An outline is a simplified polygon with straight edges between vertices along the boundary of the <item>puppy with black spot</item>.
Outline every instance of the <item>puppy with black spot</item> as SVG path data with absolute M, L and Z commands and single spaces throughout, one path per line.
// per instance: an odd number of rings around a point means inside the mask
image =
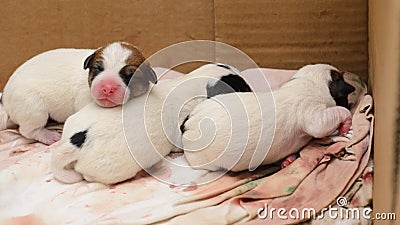
M 19 125 L 19 132 L 27 138 L 36 140 L 49 145 L 59 140 L 61 135 L 56 132 L 45 129 L 48 119 L 63 123 L 68 117 L 82 108 L 93 100 L 102 107 L 114 107 L 125 103 L 129 98 L 124 99 L 125 90 L 130 98 L 132 98 L 147 92 L 148 82 L 156 83 L 156 74 L 145 61 L 144 57 L 139 49 L 129 43 L 121 42 L 115 42 L 95 50 L 89 49 L 55 49 L 40 54 L 32 58 L 23 64 L 14 72 L 5 86 L 0 107 L 0 131 L 14 124 Z M 134 80 L 128 88 L 128 83 L 131 78 Z M 136 70 L 135 77 L 131 77 Z
M 268 93 L 235 93 L 217 96 L 196 105 L 183 125 L 185 131 L 182 139 L 185 156 L 191 166 L 202 169 L 215 170 L 222 169 L 236 171 L 251 170 L 260 165 L 270 164 L 278 161 L 289 155 L 298 151 L 313 138 L 321 138 L 329 135 L 337 129 L 343 134 L 349 131 L 351 124 L 351 114 L 348 108 L 348 95 L 355 90 L 354 87 L 345 82 L 342 73 L 333 66 L 322 64 L 304 66 L 286 83 L 276 90 Z M 207 133 L 213 133 L 213 138 L 207 137 Z
M 194 106 L 200 102 L 205 100 L 211 92 L 214 97 L 216 93 L 222 94 L 237 91 L 251 91 L 246 82 L 234 68 L 223 64 L 208 64 L 197 69 L 186 75 L 171 79 L 164 79 L 153 85 L 147 93 L 132 99 L 122 106 L 111 108 L 103 108 L 91 103 L 67 119 L 61 140 L 52 150 L 51 169 L 55 178 L 66 183 L 75 183 L 84 179 L 91 182 L 99 182 L 108 184 L 120 182 L 135 176 L 139 171 L 150 167 L 159 161 L 173 149 L 181 147 L 181 125 Z M 220 84 L 224 80 L 225 85 Z

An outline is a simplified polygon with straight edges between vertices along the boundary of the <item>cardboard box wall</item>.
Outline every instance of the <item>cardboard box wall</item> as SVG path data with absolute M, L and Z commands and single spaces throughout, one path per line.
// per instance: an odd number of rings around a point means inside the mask
M 309 0 L 266 0 L 241 1 L 217 0 L 186 1 L 170 0 L 163 1 L 155 0 L 120 0 L 115 2 L 104 0 L 94 1 L 71 0 L 63 1 L 41 0 L 18 0 L 2 2 L 0 25 L 1 29 L 0 38 L 0 65 L 1 71 L 0 86 L 3 87 L 7 79 L 16 67 L 29 58 L 43 51 L 60 47 L 95 48 L 116 40 L 124 40 L 136 44 L 148 56 L 165 47 L 182 41 L 203 39 L 220 41 L 237 47 L 252 57 L 259 66 L 279 68 L 296 69 L 307 63 L 316 62 L 329 62 L 345 70 L 349 70 L 361 75 L 367 81 L 367 0 L 331 0 L 327 1 Z
M 82 1 L 78 0 L 56 1 L 48 0 L 2 1 L 0 25 L 0 86 L 3 87 L 8 78 L 18 65 L 33 56 L 46 50 L 63 47 L 84 48 L 96 48 L 109 42 L 120 40 L 132 42 L 142 49 L 145 55 L 149 56 L 159 50 L 172 44 L 188 40 L 214 40 L 233 45 L 248 54 L 261 67 L 296 69 L 305 64 L 323 62 L 332 64 L 343 70 L 347 70 L 359 74 L 364 80 L 373 84 L 372 89 L 376 94 L 377 106 L 383 108 L 377 111 L 377 132 L 374 146 L 380 151 L 375 154 L 377 159 L 375 178 L 380 182 L 375 185 L 379 193 L 375 192 L 376 206 L 389 211 L 393 201 L 391 197 L 395 188 L 391 179 L 395 174 L 393 146 L 394 135 L 384 135 L 394 130 L 395 112 L 392 106 L 384 106 L 384 98 L 388 95 L 392 96 L 391 104 L 395 103 L 393 92 L 397 83 L 393 81 L 395 69 L 385 68 L 387 50 L 395 51 L 392 38 L 389 44 L 379 34 L 383 32 L 395 33 L 393 24 L 383 27 L 377 26 L 389 19 L 394 19 L 396 0 L 370 1 L 369 8 L 372 28 L 369 32 L 370 38 L 375 41 L 369 48 L 384 48 L 384 51 L 372 50 L 370 61 L 372 80 L 368 73 L 368 0 L 362 0 L 260 0 L 246 1 L 212 0 L 188 1 L 168 0 L 164 1 L 154 0 L 121 0 L 117 1 L 97 0 Z M 385 117 L 386 122 L 379 121 Z M 386 157 L 393 161 L 388 163 Z M 389 177 L 379 176 L 383 173 Z M 392 13 L 386 14 L 386 9 Z M 385 81 L 385 76 L 391 77 Z
M 370 66 L 369 70 L 371 87 L 374 95 L 375 107 L 375 113 L 374 160 L 374 208 L 375 212 L 396 212 L 398 218 L 400 215 L 400 179 L 399 168 L 400 146 L 399 142 L 400 134 L 400 109 L 399 111 L 400 95 L 399 91 L 400 85 L 400 1 L 396 0 L 387 0 L 381 1 L 369 0 L 369 61 Z M 395 221 L 375 221 L 374 224 L 399 224 L 400 218 Z

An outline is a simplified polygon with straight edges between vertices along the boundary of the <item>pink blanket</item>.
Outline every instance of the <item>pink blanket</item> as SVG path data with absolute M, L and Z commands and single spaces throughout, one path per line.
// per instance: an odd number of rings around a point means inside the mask
M 373 122 L 373 117 L 371 113 L 372 101 L 371 96 L 358 95 L 353 116 L 353 136 L 348 143 L 340 141 L 327 145 L 325 140 L 315 140 L 299 152 L 301 156 L 287 168 L 280 170 L 279 166 L 264 166 L 252 172 L 228 173 L 217 180 L 206 185 L 195 185 L 207 176 L 219 176 L 218 172 L 211 172 L 200 170 L 192 170 L 190 176 L 175 167 L 159 163 L 151 168 L 160 175 L 180 179 L 190 177 L 190 186 L 174 186 L 163 183 L 143 172 L 132 179 L 112 186 L 95 183 L 82 182 L 70 185 L 64 184 L 54 180 L 49 169 L 50 152 L 49 147 L 23 138 L 14 130 L 0 131 L 0 224 L 150 224 L 154 223 L 165 224 L 229 224 L 243 222 L 250 224 L 280 224 L 297 223 L 309 218 L 303 218 L 282 220 L 276 217 L 272 219 L 259 219 L 256 214 L 265 206 L 277 208 L 315 208 L 316 212 L 334 203 L 339 196 L 344 196 L 349 200 L 347 207 L 364 207 L 370 203 L 372 184 L 372 165 L 367 166 L 370 158 Z M 292 76 L 293 71 L 285 71 L 261 69 L 274 89 Z M 177 154 L 171 154 L 169 159 L 180 164 L 185 162 L 184 156 Z M 252 79 L 253 69 L 243 72 L 247 79 Z M 326 224 L 330 222 L 326 217 L 321 224 Z M 167 76 L 180 75 L 171 71 Z M 52 129 L 61 129 L 57 126 Z M 163 71 L 157 70 L 159 74 Z

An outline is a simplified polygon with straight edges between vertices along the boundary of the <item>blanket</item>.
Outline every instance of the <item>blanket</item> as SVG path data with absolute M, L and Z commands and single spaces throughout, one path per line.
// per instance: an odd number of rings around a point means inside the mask
M 252 172 L 247 171 L 236 173 L 211 172 L 203 170 L 183 170 L 165 161 L 158 163 L 151 168 L 152 174 L 156 173 L 158 178 L 164 176 L 177 183 L 185 183 L 190 185 L 175 185 L 171 183 L 164 183 L 143 171 L 130 180 L 114 185 L 107 185 L 83 181 L 75 184 L 64 184 L 54 179 L 49 168 L 51 154 L 50 147 L 24 138 L 15 130 L 0 131 L 0 224 L 232 224 L 236 223 L 257 224 L 292 224 L 304 221 L 311 224 L 332 224 L 336 221 L 327 217 L 314 218 L 325 207 L 349 207 L 353 208 L 368 207 L 372 196 L 372 175 L 373 165 L 370 157 L 373 132 L 372 97 L 361 92 L 353 97 L 353 134 L 347 137 L 332 136 L 322 140 L 314 140 L 301 150 L 297 159 L 287 167 L 282 170 L 279 165 L 263 166 Z M 312 208 L 316 211 L 302 217 L 282 219 L 276 215 L 264 215 L 271 208 L 286 210 Z M 262 69 L 274 90 L 291 77 L 294 71 L 285 71 Z M 169 161 L 182 165 L 186 163 L 184 156 L 178 153 L 173 153 L 168 156 Z M 250 79 L 253 69 L 242 73 Z M 51 129 L 61 130 L 63 126 L 55 125 Z M 205 180 L 215 180 L 206 184 L 198 185 Z M 173 77 L 180 73 L 170 72 L 169 76 Z M 357 83 L 357 79 L 353 75 L 350 79 Z M 338 199 L 346 200 L 345 204 Z

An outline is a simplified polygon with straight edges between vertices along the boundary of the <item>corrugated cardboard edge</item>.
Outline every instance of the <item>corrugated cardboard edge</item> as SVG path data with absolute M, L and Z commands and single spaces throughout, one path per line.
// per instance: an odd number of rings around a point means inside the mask
M 396 0 L 377 1 L 369 0 L 369 61 L 372 89 L 375 101 L 375 116 L 376 120 L 375 127 L 374 150 L 374 195 L 373 202 L 374 212 L 396 212 L 400 217 L 400 207 L 399 178 L 400 174 L 396 165 L 397 159 L 395 141 L 396 127 L 400 125 L 396 123 L 399 89 L 399 64 L 400 60 L 399 56 L 400 38 L 400 1 Z M 394 221 L 385 220 L 376 220 L 373 224 L 390 224 Z
M 329 63 L 343 70 L 352 72 L 361 76 L 365 83 L 368 78 L 368 48 L 367 44 L 368 34 L 368 5 L 366 0 L 339 0 L 329 1 L 307 0 L 303 1 L 293 0 L 278 1 L 274 0 L 256 0 L 250 1 L 234 0 L 224 1 L 214 1 L 215 19 L 215 40 L 226 43 L 238 48 L 246 53 L 261 67 L 285 69 L 298 69 L 305 64 L 316 63 Z M 221 53 L 226 58 L 227 54 Z M 240 60 L 236 60 L 240 66 Z

